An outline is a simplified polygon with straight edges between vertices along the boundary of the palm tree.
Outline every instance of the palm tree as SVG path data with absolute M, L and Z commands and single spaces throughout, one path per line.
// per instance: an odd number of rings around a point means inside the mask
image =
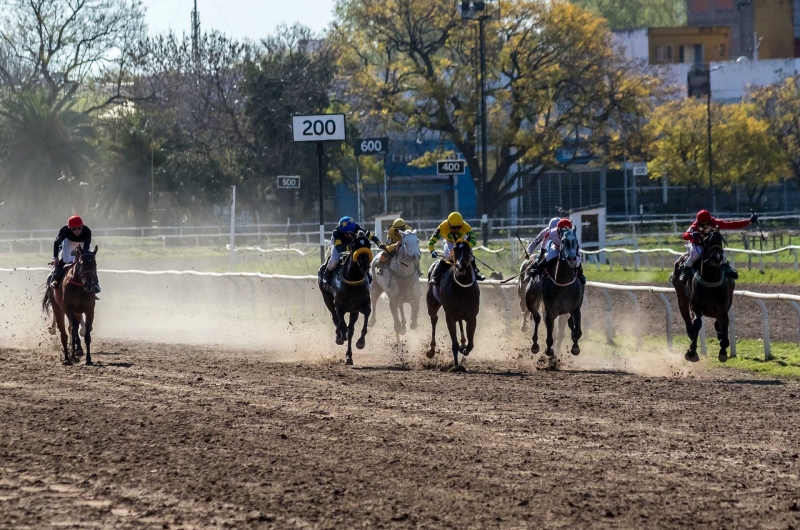
M 85 203 L 79 192 L 90 159 L 94 152 L 92 141 L 94 130 L 88 116 L 67 106 L 62 108 L 53 105 L 43 91 L 31 91 L 12 94 L 0 101 L 0 183 L 6 194 L 3 198 L 15 213 L 14 217 L 17 224 L 28 226 L 35 225 L 52 227 L 54 222 L 64 220 L 69 215 L 81 210 Z

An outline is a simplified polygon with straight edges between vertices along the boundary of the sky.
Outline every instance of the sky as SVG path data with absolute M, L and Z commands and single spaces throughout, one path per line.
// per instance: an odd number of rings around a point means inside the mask
M 316 31 L 321 31 L 326 28 L 332 19 L 333 0 L 197 0 L 202 31 L 218 30 L 237 39 L 249 38 L 256 40 L 268 35 L 280 24 L 290 25 L 298 21 Z M 190 23 L 194 0 L 143 0 L 147 11 L 147 21 L 151 32 L 164 32 L 171 29 L 179 33 L 190 33 Z

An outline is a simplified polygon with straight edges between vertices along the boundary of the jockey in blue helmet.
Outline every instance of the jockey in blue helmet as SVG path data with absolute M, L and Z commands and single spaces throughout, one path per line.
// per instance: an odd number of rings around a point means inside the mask
M 332 253 L 327 263 L 324 279 L 327 284 L 330 285 L 333 272 L 339 263 L 342 253 L 346 251 L 359 233 L 363 233 L 379 247 L 385 250 L 385 247 L 376 236 L 356 223 L 351 216 L 346 216 L 341 218 L 337 227 L 333 232 L 331 240 Z

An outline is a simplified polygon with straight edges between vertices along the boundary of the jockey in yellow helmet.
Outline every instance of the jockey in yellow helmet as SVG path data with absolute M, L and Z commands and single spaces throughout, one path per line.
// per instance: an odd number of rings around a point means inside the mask
M 446 264 L 443 262 L 448 259 L 456 243 L 460 239 L 464 239 L 472 249 L 476 244 L 476 239 L 474 234 L 470 225 L 464 221 L 462 215 L 457 212 L 452 212 L 445 221 L 440 224 L 431 238 L 428 243 L 428 249 L 434 259 L 438 258 L 438 254 L 435 250 L 435 245 L 441 238 L 445 240 L 444 246 L 443 259 L 438 263 L 431 276 L 430 283 L 437 286 L 440 276 L 444 272 Z M 486 279 L 480 273 L 473 257 L 472 263 L 477 279 L 482 281 Z
M 376 273 L 381 274 L 384 267 L 388 265 L 390 261 L 394 256 L 397 249 L 402 242 L 402 236 L 401 232 L 406 231 L 411 229 L 402 218 L 398 218 L 393 222 L 392 227 L 387 231 L 386 247 L 380 256 L 379 261 L 376 267 Z

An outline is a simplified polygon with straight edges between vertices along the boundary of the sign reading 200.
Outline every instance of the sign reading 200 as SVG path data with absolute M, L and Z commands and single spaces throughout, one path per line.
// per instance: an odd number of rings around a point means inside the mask
M 345 141 L 345 119 L 343 114 L 330 114 L 328 115 L 293 116 L 293 134 L 295 142 Z

